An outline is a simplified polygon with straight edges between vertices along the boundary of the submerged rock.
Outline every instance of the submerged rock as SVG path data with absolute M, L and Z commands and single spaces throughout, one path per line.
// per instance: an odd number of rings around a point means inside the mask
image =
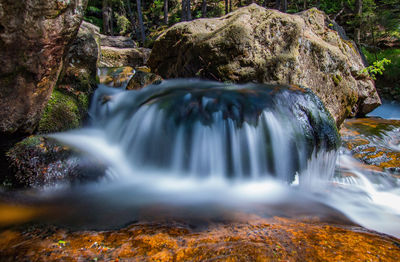
M 349 119 L 345 121 L 341 133 L 344 146 L 350 151 L 353 156 L 368 165 L 372 168 L 376 168 L 387 171 L 395 175 L 400 175 L 400 120 L 388 120 L 376 118 L 362 118 L 360 119 Z
M 66 260 L 89 261 L 97 260 L 106 261 L 239 261 L 377 261 L 400 261 L 400 243 L 398 239 L 366 230 L 360 227 L 327 224 L 314 219 L 293 219 L 276 217 L 268 219 L 261 218 L 256 216 L 246 215 L 246 222 L 219 223 L 211 222 L 200 228 L 195 228 L 187 223 L 180 221 L 136 223 L 121 229 L 112 231 L 78 231 L 72 232 L 66 229 L 50 227 L 31 227 L 27 230 L 11 228 L 0 233 L 0 254 L 3 261 L 29 260 L 34 261 L 55 261 Z
M 31 133 L 35 128 L 40 118 L 42 112 L 50 96 L 58 78 L 62 65 L 62 59 L 78 31 L 88 0 L 53 1 L 41 0 L 27 0 L 25 1 L 1 1 L 0 6 L 0 59 L 2 63 L 0 70 L 0 105 L 2 109 L 0 113 L 0 131 L 10 133 Z
M 362 78 L 359 73 L 364 67 L 362 60 L 354 44 L 350 41 L 341 38 L 339 33 L 331 28 L 331 22 L 325 14 L 315 8 L 293 15 L 263 8 L 253 4 L 218 18 L 202 19 L 176 24 L 161 35 L 155 43 L 148 64 L 154 72 L 164 78 L 191 77 L 197 77 L 221 81 L 231 81 L 239 83 L 254 82 L 266 83 L 297 84 L 310 88 L 319 96 L 334 118 L 339 126 L 348 115 L 366 114 L 381 103 L 374 87 L 373 80 Z

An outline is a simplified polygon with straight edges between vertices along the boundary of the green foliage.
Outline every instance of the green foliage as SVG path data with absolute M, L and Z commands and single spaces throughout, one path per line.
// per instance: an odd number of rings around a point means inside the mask
M 373 64 L 376 60 L 381 60 L 385 58 L 391 61 L 391 63 L 387 65 L 385 69 L 385 73 L 382 80 L 384 80 L 387 82 L 399 82 L 400 80 L 400 50 L 399 48 L 395 48 L 383 50 L 381 50 L 375 53 L 371 52 L 370 53 L 367 49 L 363 48 L 363 52 L 365 55 L 369 64 Z
M 385 58 L 373 62 L 373 65 L 367 67 L 362 70 L 361 73 L 365 74 L 365 73 L 369 75 L 372 79 L 376 80 L 376 75 L 382 75 L 385 70 L 385 65 L 392 63 L 390 62 L 392 61 Z
M 99 8 L 95 6 L 88 6 L 86 12 L 89 13 L 101 13 L 102 10 Z
M 117 26 L 119 33 L 119 35 L 125 35 L 130 31 L 132 27 L 131 23 L 127 17 L 123 15 L 119 15 L 118 13 L 115 13 L 115 15 L 117 22 Z
M 84 21 L 88 22 L 97 26 L 100 28 L 102 28 L 103 24 L 102 19 L 96 18 L 98 17 L 90 16 L 84 16 Z

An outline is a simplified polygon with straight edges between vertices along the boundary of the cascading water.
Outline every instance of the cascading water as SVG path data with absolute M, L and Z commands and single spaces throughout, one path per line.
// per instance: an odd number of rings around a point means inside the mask
M 370 229 L 400 237 L 400 211 L 397 205 L 400 200 L 399 177 L 384 171 L 366 169 L 342 147 L 338 156 L 340 140 L 334 121 L 320 101 L 310 90 L 293 86 L 261 85 L 254 84 L 236 85 L 194 80 L 173 80 L 150 86 L 138 91 L 127 91 L 100 86 L 92 100 L 89 125 L 82 129 L 50 136 L 89 155 L 107 166 L 106 175 L 103 180 L 80 185 L 68 190 L 42 192 L 38 199 L 38 205 L 52 207 L 38 220 L 96 228 L 108 228 L 141 219 L 152 210 L 157 214 L 150 219 L 162 217 L 160 206 L 171 208 L 173 217 L 198 220 L 202 218 L 229 216 L 231 210 L 249 211 L 268 216 L 318 216 L 331 222 L 356 223 Z M 372 139 L 377 145 L 385 144 L 396 130 L 392 129 Z M 393 142 L 392 149 L 398 148 L 398 143 Z
M 236 180 L 251 180 L 274 177 L 291 183 L 296 173 L 306 170 L 311 159 L 321 155 L 329 156 L 313 162 L 331 167 L 323 173 L 333 174 L 335 153 L 328 153 L 336 150 L 339 145 L 339 137 L 333 120 L 320 101 L 311 91 L 297 87 L 248 84 L 240 86 L 210 82 L 179 80 L 173 80 L 138 91 L 128 92 L 102 87 L 96 92 L 90 112 L 92 123 L 90 128 L 53 136 L 59 140 L 85 151 L 91 150 L 100 138 L 102 144 L 107 145 L 104 149 L 95 148 L 92 152 L 99 156 L 99 151 L 104 151 L 102 155 L 117 175 L 127 177 L 145 169 L 163 173 L 169 176 L 179 175 L 200 178 L 216 178 Z M 113 148 L 120 151 L 116 154 L 107 154 Z M 126 163 L 120 163 L 122 158 Z

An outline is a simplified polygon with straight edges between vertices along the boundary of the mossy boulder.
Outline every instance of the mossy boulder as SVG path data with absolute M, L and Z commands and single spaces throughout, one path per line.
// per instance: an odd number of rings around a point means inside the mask
M 364 67 L 362 60 L 354 43 L 341 37 L 341 33 L 328 26 L 333 23 L 323 12 L 314 8 L 297 14 L 288 14 L 268 9 L 253 4 L 246 7 L 241 8 L 222 17 L 209 19 L 199 19 L 189 22 L 178 23 L 167 30 L 160 36 L 154 44 L 148 63 L 153 72 L 166 79 L 170 78 L 195 77 L 214 80 L 240 83 L 251 82 L 289 84 L 301 85 L 310 88 L 319 96 L 334 118 L 339 126 L 348 115 L 364 115 L 381 104 L 372 80 L 360 77 L 359 73 Z

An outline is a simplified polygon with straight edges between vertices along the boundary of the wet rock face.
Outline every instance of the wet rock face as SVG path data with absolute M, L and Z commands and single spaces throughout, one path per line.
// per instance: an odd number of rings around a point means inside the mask
M 14 175 L 11 182 L 11 187 L 41 188 L 46 187 L 54 187 L 58 185 L 69 185 L 77 182 L 94 180 L 103 175 L 105 170 L 99 166 L 95 167 L 87 161 L 81 161 L 71 149 L 42 136 L 31 136 L 14 145 L 7 153 L 6 156 L 11 170 Z
M 286 84 L 299 84 L 310 88 L 319 96 L 335 119 L 339 126 L 349 114 L 364 114 L 381 104 L 373 83 L 370 79 L 361 79 L 358 74 L 364 66 L 355 46 L 352 42 L 342 39 L 337 31 L 333 30 L 329 18 L 322 12 L 316 9 L 311 9 L 298 14 L 292 15 L 266 9 L 253 4 L 235 11 L 221 18 L 209 19 L 201 19 L 177 24 L 162 34 L 155 43 L 148 62 L 153 72 L 164 78 L 191 77 L 197 77 L 220 81 L 277 83 Z
M 153 73 L 149 72 L 151 70 L 146 70 L 149 69 L 145 67 L 141 69 L 139 68 L 135 69 L 135 73 L 130 80 L 126 88 L 128 90 L 137 90 L 145 87 L 151 84 L 156 84 L 161 82 L 162 78 L 159 76 Z
M 58 132 L 73 128 L 80 126 L 87 115 L 89 104 L 89 98 L 97 87 L 97 63 L 99 59 L 100 47 L 98 43 L 99 39 L 99 28 L 86 22 L 82 22 L 76 38 L 71 45 L 64 60 L 63 68 L 55 89 L 54 89 L 39 121 L 37 132 L 42 133 Z
M 0 68 L 0 105 L 2 109 L 0 113 L 0 131 L 10 133 L 18 132 L 29 133 L 33 131 L 48 100 L 61 70 L 63 56 L 76 35 L 88 0 L 72 0 L 68 1 L 62 0 L 53 1 L 39 0 L 32 0 L 20 1 L 6 0 L 0 2 L 0 60 L 3 64 Z

